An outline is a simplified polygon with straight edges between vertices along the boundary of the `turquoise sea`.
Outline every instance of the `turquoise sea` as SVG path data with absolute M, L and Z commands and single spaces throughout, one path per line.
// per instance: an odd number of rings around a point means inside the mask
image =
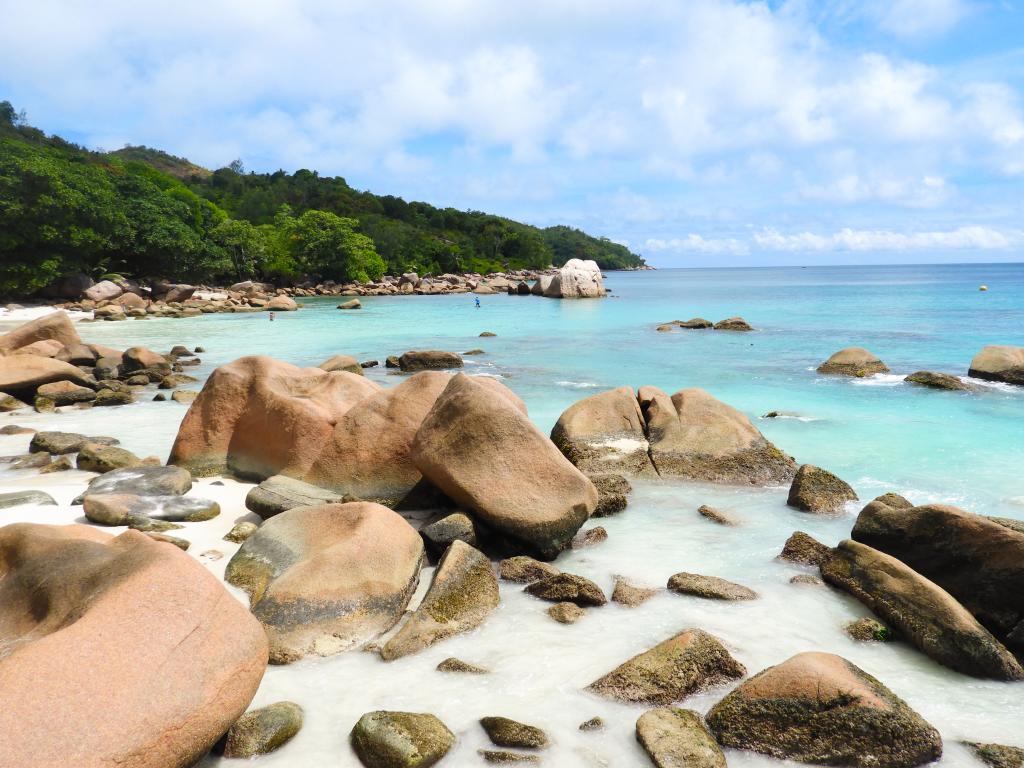
M 534 421 L 547 431 L 565 407 L 590 393 L 617 386 L 654 384 L 669 392 L 698 385 L 748 414 L 771 440 L 800 460 L 825 466 L 866 491 L 894 488 L 924 498 L 939 497 L 981 512 L 1024 518 L 1024 389 L 990 384 L 973 393 L 936 392 L 902 383 L 901 377 L 921 368 L 965 375 L 972 356 L 987 343 L 1024 345 L 1024 264 L 726 269 L 683 269 L 607 274 L 612 296 L 606 300 L 562 301 L 500 295 L 482 297 L 479 310 L 472 295 L 365 297 L 361 311 L 337 311 L 337 298 L 302 299 L 305 307 L 297 313 L 280 313 L 272 324 L 265 314 L 209 315 L 194 319 L 94 324 L 82 327 L 85 337 L 117 346 L 138 342 L 162 351 L 177 343 L 205 346 L 200 374 L 243 354 L 266 354 L 301 365 L 315 365 L 337 352 L 382 362 L 367 374 L 387 382 L 384 357 L 410 349 L 485 350 L 486 355 L 465 358 L 470 372 L 499 376 L 527 402 Z M 819 376 L 813 369 L 837 349 L 865 345 L 889 365 L 894 375 L 858 380 Z M 657 323 L 700 316 L 714 321 L 740 314 L 758 330 L 753 333 L 701 331 L 654 332 Z M 165 454 L 170 442 L 164 427 L 129 437 L 139 451 Z M 799 418 L 759 419 L 767 411 L 791 412 Z M 156 404 L 131 407 L 148 413 L 179 406 Z M 477 338 L 485 329 L 498 336 Z
M 950 502 L 973 511 L 1024 520 L 1024 388 L 988 384 L 968 393 L 937 392 L 902 383 L 902 376 L 923 368 L 965 375 L 972 356 L 987 343 L 1024 345 L 1024 265 L 920 266 L 671 270 L 608 274 L 611 299 L 562 301 L 533 297 L 485 296 L 477 310 L 473 295 L 364 298 L 361 311 L 338 311 L 338 299 L 305 299 L 305 308 L 270 321 L 266 313 L 80 325 L 83 338 L 121 348 L 137 342 L 163 352 L 175 344 L 205 347 L 198 375 L 243 354 L 263 353 L 309 366 L 339 352 L 382 362 L 366 374 L 387 383 L 396 379 L 383 366 L 385 356 L 416 348 L 485 349 L 484 355 L 465 358 L 468 372 L 499 377 L 525 400 L 536 423 L 547 431 L 568 404 L 607 387 L 654 384 L 669 392 L 698 385 L 748 414 L 769 438 L 800 461 L 822 465 L 850 482 L 864 501 L 891 489 L 916 502 Z M 445 765 L 483 765 L 475 750 L 489 746 L 477 719 L 498 714 L 542 726 L 553 736 L 544 765 L 592 768 L 651 765 L 634 736 L 634 723 L 644 708 L 607 701 L 584 691 L 587 685 L 626 659 L 691 626 L 717 635 L 751 675 L 802 651 L 819 650 L 842 655 L 882 681 L 941 732 L 945 745 L 941 768 L 980 765 L 959 742 L 965 739 L 1023 746 L 1024 684 L 975 680 L 940 666 L 905 643 L 856 643 L 843 632 L 844 623 L 870 613 L 855 599 L 823 586 L 793 585 L 789 579 L 810 570 L 775 559 L 791 532 L 803 529 L 831 546 L 848 536 L 860 503 L 835 516 L 808 515 L 786 507 L 786 488 L 734 488 L 673 481 L 638 481 L 626 512 L 597 521 L 609 534 L 600 546 L 564 552 L 557 567 L 585 576 L 610 593 L 617 575 L 656 588 L 679 570 L 720 576 L 752 587 L 760 598 L 738 604 L 660 593 L 637 609 L 610 603 L 568 627 L 550 620 L 545 605 L 508 582 L 501 583 L 501 604 L 480 628 L 393 663 L 356 651 L 268 669 L 252 706 L 288 699 L 305 707 L 305 726 L 292 743 L 258 762 L 268 768 L 359 766 L 346 735 L 362 713 L 379 709 L 435 713 L 459 738 Z M 115 435 L 132 451 L 166 457 L 186 406 L 142 401 L 131 406 L 43 415 L 18 413 L 3 419 L 41 428 Z M 241 502 L 248 487 L 211 478 L 198 481 L 193 493 L 220 501 L 222 515 L 177 532 L 194 543 L 189 551 L 219 577 L 235 548 L 221 538 L 235 521 L 251 518 Z M 865 345 L 888 363 L 893 373 L 862 380 L 818 376 L 813 369 L 837 349 Z M 60 505 L 25 510 L 26 520 L 67 523 L 80 512 L 68 504 L 85 482 L 78 472 L 45 476 Z M 743 315 L 757 332 L 654 331 L 658 323 L 697 316 L 715 320 Z M 434 667 L 450 655 L 489 668 L 484 676 L 440 675 Z M 728 749 L 731 768 L 768 768 L 794 764 Z M 737 527 L 714 526 L 695 512 L 701 503 L 719 507 L 741 522 Z M 726 693 L 720 687 L 688 698 L 682 705 L 704 713 Z M 0 485 L 39 488 L 39 476 L 10 472 Z M 24 451 L 25 437 L 1 437 L 0 454 Z M 582 733 L 576 726 L 597 714 L 608 726 L 600 733 Z M 209 757 L 203 768 L 228 768 L 236 762 Z M 771 410 L 793 414 L 790 418 L 760 419 Z M 429 568 L 421 577 L 421 595 L 429 581 Z

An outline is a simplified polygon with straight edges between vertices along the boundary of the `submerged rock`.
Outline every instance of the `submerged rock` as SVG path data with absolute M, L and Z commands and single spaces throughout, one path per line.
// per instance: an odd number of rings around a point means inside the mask
M 906 382 L 934 389 L 957 391 L 969 391 L 971 386 L 963 382 L 957 377 L 944 373 L 929 371 L 918 371 L 908 375 L 905 379 Z
M 601 589 L 589 579 L 570 573 L 559 573 L 531 583 L 526 587 L 526 592 L 536 597 L 552 602 L 571 602 L 581 607 L 596 606 L 602 606 L 608 601 Z
M 348 650 L 390 629 L 400 618 L 418 582 L 423 550 L 419 535 L 401 516 L 386 508 L 366 502 L 295 508 L 270 518 L 244 542 L 226 567 L 225 580 L 249 593 L 253 613 L 261 621 L 270 640 L 270 658 L 273 663 L 288 663 L 306 656 L 325 656 Z
M 406 372 L 413 372 L 427 370 L 439 370 L 459 368 L 463 368 L 463 360 L 457 353 L 437 350 L 422 350 L 418 351 L 407 351 L 398 358 L 399 369 Z
M 502 560 L 499 564 L 499 573 L 502 580 L 520 583 L 532 583 L 561 573 L 559 569 L 548 563 L 538 561 L 533 558 L 521 555 Z
M 647 711 L 636 722 L 636 738 L 657 768 L 727 768 L 725 756 L 699 714 L 694 711 L 671 707 L 666 707 Z
M 795 472 L 795 462 L 763 437 L 746 416 L 700 389 L 682 389 L 670 397 L 656 387 L 642 387 L 639 392 L 639 402 L 645 417 L 652 461 L 660 476 L 680 476 L 695 480 L 735 484 L 768 485 L 790 480 Z
M 246 495 L 245 506 L 264 520 L 296 507 L 311 506 L 354 500 L 335 492 L 283 475 L 274 475 L 251 489 Z
M 461 660 L 453 657 L 449 657 L 438 664 L 436 670 L 441 672 L 479 675 L 482 674 L 489 674 L 490 670 Z
M 796 531 L 786 541 L 779 558 L 785 561 L 810 566 L 821 566 L 831 555 L 831 548 L 819 542 L 808 534 L 801 531 Z
M 892 633 L 886 625 L 871 617 L 865 617 L 849 622 L 844 626 L 844 630 L 851 638 L 860 642 L 887 642 L 893 639 Z
M 85 525 L 55 526 L 15 524 L 0 529 L 0 623 L 9 629 L 0 641 L 0 690 L 19 692 L 0 708 L 0 732 L 5 768 L 40 768 L 44 766 L 128 766 L 144 768 L 191 765 L 200 760 L 247 708 L 262 678 L 267 659 L 266 637 L 249 613 L 197 560 L 132 530 L 115 537 Z
M 707 723 L 720 744 L 727 747 L 756 751 L 776 758 L 839 766 L 909 768 L 937 760 L 943 754 L 940 733 L 877 680 L 841 657 L 824 653 L 801 653 L 776 666 L 768 668 L 736 688 L 708 712 Z
M 548 610 L 548 615 L 557 622 L 564 624 L 573 624 L 585 615 L 585 610 L 574 603 L 570 602 L 559 602 L 552 606 Z
M 490 716 L 481 718 L 479 722 L 493 743 L 497 746 L 515 748 L 528 748 L 535 749 L 546 748 L 549 744 L 549 740 L 545 732 L 538 727 L 526 724 L 502 716 Z
M 978 759 L 991 768 L 1024 768 L 1024 748 L 990 743 L 964 742 L 972 751 Z
M 669 578 L 667 585 L 668 590 L 678 593 L 708 599 L 714 599 L 730 601 L 737 601 L 758 599 L 757 593 L 742 585 L 717 577 L 684 572 L 680 572 Z
M 428 768 L 442 759 L 455 743 L 455 735 L 435 715 L 403 712 L 376 711 L 364 714 L 355 725 L 350 735 L 350 743 L 365 768 Z
M 734 518 L 726 513 L 708 505 L 701 505 L 697 511 L 701 516 L 717 524 L 727 526 L 735 526 L 739 524 Z
M 282 701 L 246 713 L 230 728 L 224 738 L 222 753 L 225 758 L 249 758 L 275 751 L 287 743 L 301 730 L 305 718 L 301 706 L 289 701 Z
M 588 690 L 618 701 L 656 705 L 668 705 L 711 687 L 740 678 L 746 673 L 744 666 L 736 661 L 716 638 L 699 629 L 689 629 L 634 657 L 588 686 Z
M 817 373 L 826 374 L 841 375 L 861 378 L 873 375 L 877 373 L 888 373 L 890 369 L 875 355 L 868 350 L 860 347 L 852 347 L 842 349 L 834 354 L 817 368 Z
M 939 663 L 968 675 L 1001 680 L 1024 680 L 1024 671 L 1014 657 L 947 592 L 895 558 L 858 542 L 844 539 L 821 568 L 823 579 L 853 595 L 921 651 Z
M 656 594 L 658 590 L 654 589 L 635 586 L 631 584 L 622 577 L 616 577 L 611 599 L 614 602 L 631 607 L 635 607 L 641 605 Z
M 4 493 L 0 493 L 0 509 L 7 509 L 30 504 L 37 505 L 56 505 L 57 503 L 50 495 L 42 491 L 29 490 L 27 491 L 17 491 Z
M 809 464 L 804 464 L 799 467 L 791 485 L 787 502 L 789 506 L 803 511 L 816 513 L 827 512 L 836 512 L 842 510 L 847 501 L 856 501 L 858 498 L 852 487 L 831 472 Z
M 720 321 L 714 324 L 714 330 L 720 330 L 747 332 L 755 330 L 750 324 L 741 317 L 735 316 Z
M 520 547 L 547 560 L 556 556 L 568 543 L 597 506 L 597 492 L 590 480 L 574 467 L 530 421 L 517 402 L 492 385 L 483 384 L 461 373 L 452 378 L 417 431 L 411 452 L 414 463 L 426 479 L 474 515 L 475 519 L 513 546 Z
M 1024 347 L 1019 347 L 1000 345 L 987 345 L 971 361 L 968 373 L 970 377 L 1019 385 L 1024 384 Z
M 634 393 L 629 387 L 620 387 L 579 400 L 563 412 L 551 432 L 551 440 L 575 466 L 587 473 L 625 473 L 633 475 L 656 475 L 648 453 L 649 446 L 645 432 L 644 418 Z
M 472 630 L 481 624 L 499 604 L 499 591 L 497 581 L 488 558 L 467 543 L 458 540 L 453 542 L 439 563 L 428 591 L 419 607 L 381 649 L 381 656 L 386 662 L 418 652 L 446 638 Z

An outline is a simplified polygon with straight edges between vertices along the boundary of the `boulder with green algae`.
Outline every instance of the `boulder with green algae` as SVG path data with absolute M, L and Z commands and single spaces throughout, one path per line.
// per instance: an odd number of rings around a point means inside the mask
M 630 607 L 635 607 L 640 605 L 658 593 L 656 589 L 635 586 L 622 577 L 616 577 L 616 579 L 611 598 L 612 602 L 618 603 Z
M 816 764 L 862 768 L 910 768 L 937 760 L 943 754 L 940 733 L 876 679 L 843 658 L 829 653 L 802 653 L 765 670 L 737 687 L 708 712 L 707 723 L 721 746 L 750 750 L 778 758 Z
M 671 707 L 649 710 L 639 717 L 636 724 L 636 738 L 657 768 L 726 768 L 726 761 L 722 751 L 699 714 L 694 711 Z
M 78 469 L 103 474 L 114 470 L 137 466 L 141 464 L 142 460 L 132 452 L 116 446 L 109 446 L 96 443 L 86 443 L 80 449 L 76 461 Z
M 41 431 L 34 434 L 29 447 L 30 452 L 38 452 L 43 451 L 56 455 L 78 452 L 82 446 L 88 443 L 95 443 L 105 445 L 117 445 L 119 441 L 111 437 L 86 436 L 81 434 L 56 431 Z
M 745 586 L 717 577 L 684 572 L 680 572 L 669 578 L 667 585 L 668 590 L 678 593 L 708 599 L 735 601 L 752 600 L 758 597 L 757 593 Z
M 859 347 L 851 347 L 842 349 L 834 354 L 817 368 L 817 372 L 822 374 L 841 375 L 862 378 L 878 373 L 888 373 L 890 369 L 875 355 L 867 349 Z
M 585 610 L 574 603 L 568 602 L 559 602 L 552 606 L 548 610 L 548 615 L 557 622 L 564 624 L 573 624 L 585 615 Z
M 489 674 L 489 670 L 485 668 L 463 661 L 454 657 L 449 657 L 438 664 L 435 669 L 440 672 L 477 675 L 484 674 Z
M 488 764 L 515 764 L 520 763 L 537 764 L 541 762 L 540 757 L 534 754 L 504 750 L 479 749 L 478 753 Z
M 439 563 L 432 582 L 421 604 L 398 631 L 381 649 L 381 657 L 388 661 L 418 652 L 446 638 L 472 630 L 481 624 L 499 604 L 498 583 L 489 559 L 479 551 L 462 541 L 454 541 Z
M 645 422 L 635 393 L 630 387 L 620 387 L 587 397 L 574 403 L 561 414 L 550 434 L 551 440 L 573 464 L 583 471 L 598 473 L 609 472 L 636 475 L 656 476 L 648 451 L 649 446 L 645 432 Z
M 235 524 L 227 534 L 222 539 L 234 543 L 241 544 L 255 533 L 258 529 L 257 524 L 249 521 L 244 521 Z
M 656 705 L 668 705 L 704 690 L 742 677 L 746 672 L 745 667 L 733 658 L 718 639 L 699 629 L 688 629 L 630 659 L 589 686 L 588 690 L 618 701 Z
M 598 502 L 592 517 L 604 517 L 613 515 L 625 510 L 628 505 L 628 497 L 632 490 L 630 483 L 622 475 L 616 474 L 603 473 L 599 474 L 588 474 L 598 493 Z
M 1024 768 L 1024 748 L 990 743 L 969 742 L 965 741 L 964 744 L 971 749 L 978 759 L 991 768 Z
M 459 540 L 471 546 L 476 546 L 477 538 L 473 520 L 463 512 L 454 512 L 420 529 L 428 554 L 435 559 L 441 556 L 455 540 Z
M 493 743 L 497 746 L 514 748 L 535 749 L 546 748 L 549 744 L 548 736 L 542 729 L 501 716 L 489 716 L 481 718 L 479 722 Z
M 529 584 L 526 588 L 527 592 L 536 597 L 553 602 L 570 602 L 582 607 L 603 605 L 608 601 L 601 589 L 593 582 L 576 574 L 564 573 L 559 573 Z
M 957 377 L 945 373 L 930 371 L 918 371 L 908 375 L 905 379 L 906 382 L 929 388 L 935 389 L 955 391 L 967 391 L 972 389 L 971 385 L 966 384 Z
M 844 631 L 853 639 L 859 642 L 888 642 L 893 639 L 893 634 L 887 626 L 876 619 L 869 617 L 864 617 L 851 621 L 844 625 Z
M 499 572 L 502 580 L 520 583 L 531 583 L 560 573 L 559 569 L 548 563 L 542 562 L 525 555 L 520 555 L 501 560 L 499 564 Z
M 834 474 L 814 465 L 806 464 L 800 466 L 792 482 L 787 501 L 788 506 L 807 512 L 818 513 L 828 513 L 841 511 L 847 501 L 856 501 L 858 497 L 850 485 Z
M 434 765 L 444 757 L 455 743 L 455 736 L 436 715 L 389 711 L 375 711 L 363 715 L 355 725 L 350 735 L 350 743 L 365 768 L 427 768 Z
M 855 541 L 843 540 L 833 552 L 829 560 L 821 566 L 821 574 L 827 582 L 846 591 L 859 600 L 909 642 L 937 662 L 967 675 L 1000 680 L 1024 680 L 1024 670 L 1014 656 L 973 617 L 954 597 L 937 585 L 892 556 Z
M 298 705 L 289 701 L 281 701 L 246 713 L 229 729 L 223 740 L 222 755 L 227 758 L 249 758 L 273 752 L 287 743 L 301 730 L 303 723 L 303 709 Z
M 779 557 L 782 560 L 803 565 L 819 566 L 827 560 L 831 553 L 831 548 L 819 542 L 808 534 L 801 531 L 795 531 L 787 540 Z

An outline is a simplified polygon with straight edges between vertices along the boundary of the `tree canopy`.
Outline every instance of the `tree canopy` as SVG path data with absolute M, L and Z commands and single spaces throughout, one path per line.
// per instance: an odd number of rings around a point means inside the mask
M 96 277 L 112 273 L 138 278 L 159 277 L 205 282 L 234 281 L 253 277 L 284 282 L 307 278 L 342 281 L 379 279 L 384 273 L 486 272 L 560 265 L 570 258 L 594 259 L 604 269 L 641 267 L 643 260 L 622 246 L 565 226 L 542 229 L 479 211 L 463 211 L 352 189 L 342 177 L 321 177 L 316 171 L 246 173 L 241 159 L 212 172 L 181 158 L 147 147 L 129 147 L 109 153 L 93 152 L 36 129 L 8 101 L 0 102 L 0 293 L 29 294 L 65 274 L 81 271 Z

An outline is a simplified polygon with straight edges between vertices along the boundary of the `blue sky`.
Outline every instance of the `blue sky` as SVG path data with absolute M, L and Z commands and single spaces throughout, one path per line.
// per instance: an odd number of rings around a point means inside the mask
M 174 3 L 0 1 L 0 96 L 25 109 L 32 124 L 96 148 L 114 149 L 129 143 L 155 146 L 215 168 L 240 157 L 251 171 L 307 168 L 345 177 L 353 186 L 459 208 L 487 210 L 541 225 L 567 223 L 624 242 L 658 266 L 1023 260 L 1024 248 L 1024 3 L 978 0 L 849 0 L 749 3 L 720 0 L 562 0 L 387 2 L 180 0 Z

